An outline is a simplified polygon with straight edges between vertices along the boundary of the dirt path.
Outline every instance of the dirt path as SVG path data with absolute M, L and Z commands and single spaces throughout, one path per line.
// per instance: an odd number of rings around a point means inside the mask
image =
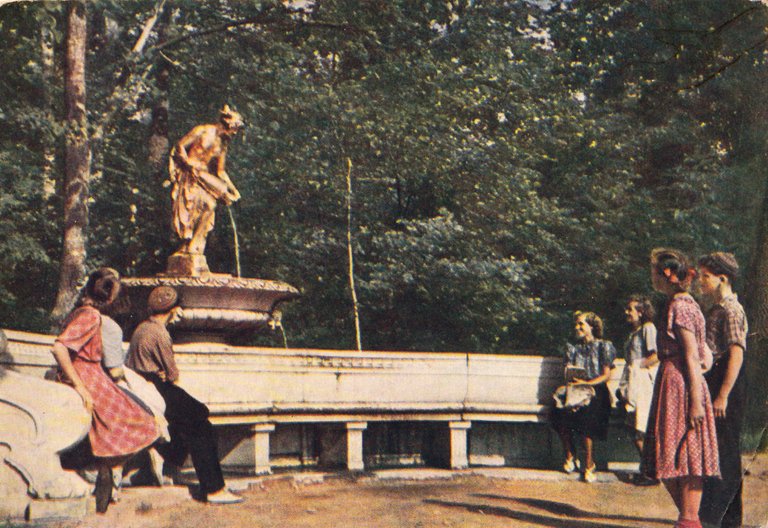
M 612 479 L 608 482 L 589 484 L 557 478 L 530 480 L 505 480 L 468 475 L 453 478 L 422 481 L 391 480 L 371 477 L 326 479 L 321 482 L 303 483 L 292 478 L 272 478 L 259 482 L 242 492 L 246 502 L 235 506 L 212 506 L 191 500 L 186 487 L 146 488 L 125 489 L 120 502 L 111 506 L 105 516 L 93 514 L 78 522 L 46 523 L 51 528 L 91 528 L 114 527 L 126 528 L 293 527 L 367 527 L 386 528 L 502 527 L 608 528 L 629 526 L 651 528 L 671 525 L 677 513 L 662 486 L 638 487 Z M 746 526 L 768 527 L 768 455 L 762 455 L 752 462 L 745 486 Z

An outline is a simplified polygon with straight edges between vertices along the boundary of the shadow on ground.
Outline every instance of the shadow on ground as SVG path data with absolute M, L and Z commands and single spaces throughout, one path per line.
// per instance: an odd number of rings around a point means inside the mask
M 580 518 L 599 519 L 633 522 L 666 524 L 670 521 L 665 518 L 654 518 L 620 515 L 601 514 L 583 510 L 572 505 L 559 502 L 541 499 L 529 498 L 505 497 L 505 496 L 489 494 L 476 494 L 472 496 L 497 500 L 507 500 L 516 502 L 537 508 L 542 509 L 554 514 Z
M 592 522 L 584 519 L 632 522 L 642 526 L 653 524 L 669 525 L 668 519 L 639 517 L 616 515 L 607 515 L 586 511 L 564 503 L 538 499 L 507 497 L 495 495 L 481 494 L 475 494 L 474 497 L 496 500 L 505 500 L 519 503 L 526 506 L 542 509 L 554 515 L 571 517 L 574 519 L 564 519 L 548 515 L 531 513 L 488 504 L 476 504 L 430 499 L 425 499 L 425 503 L 451 508 L 460 508 L 475 513 L 497 516 L 529 523 L 555 528 L 626 528 L 627 524 L 607 524 L 603 522 Z

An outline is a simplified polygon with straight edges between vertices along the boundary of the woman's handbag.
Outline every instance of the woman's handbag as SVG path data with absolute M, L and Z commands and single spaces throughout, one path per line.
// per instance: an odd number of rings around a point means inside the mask
M 553 394 L 553 398 L 557 408 L 575 411 L 588 405 L 596 394 L 594 389 L 591 385 L 579 384 L 569 384 L 567 385 L 558 387 Z

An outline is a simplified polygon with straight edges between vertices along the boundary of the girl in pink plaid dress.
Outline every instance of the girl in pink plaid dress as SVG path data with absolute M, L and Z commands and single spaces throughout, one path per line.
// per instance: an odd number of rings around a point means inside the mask
M 111 468 L 123 462 L 126 456 L 133 454 L 152 444 L 160 436 L 154 418 L 117 386 L 109 377 L 102 367 L 101 309 L 108 307 L 118 296 L 120 284 L 117 272 L 108 268 L 101 268 L 90 276 L 77 307 L 66 319 L 63 330 L 54 343 L 53 353 L 61 369 L 63 380 L 72 385 L 81 397 L 87 410 L 92 413 L 92 425 L 89 431 L 89 439 L 92 452 L 99 461 L 99 472 L 96 485 L 97 511 L 106 511 L 111 495 L 112 481 Z
M 698 514 L 705 477 L 719 477 L 718 451 L 713 409 L 702 366 L 707 356 L 705 340 L 705 322 L 700 307 L 687 291 L 695 272 L 684 255 L 676 250 L 656 249 L 651 254 L 651 273 L 653 288 L 669 297 L 659 325 L 658 344 L 661 364 L 657 377 L 647 430 L 644 454 L 645 466 L 651 477 L 661 479 L 680 511 L 675 528 L 701 528 Z

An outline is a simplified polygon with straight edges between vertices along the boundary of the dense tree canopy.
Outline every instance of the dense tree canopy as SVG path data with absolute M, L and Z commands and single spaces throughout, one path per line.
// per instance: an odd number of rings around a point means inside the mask
M 225 102 L 246 116 L 247 128 L 231 146 L 227 168 L 244 196 L 231 210 L 237 222 L 244 276 L 285 280 L 301 289 L 304 297 L 287 308 L 284 320 L 290 345 L 348 348 L 355 340 L 346 261 L 346 161 L 352 164 L 353 244 L 364 348 L 374 349 L 451 350 L 553 353 L 569 335 L 571 311 L 590 308 L 607 318 L 610 338 L 623 339 L 622 303 L 630 292 L 650 292 L 646 259 L 651 247 L 671 244 L 695 254 L 718 249 L 733 250 L 745 265 L 750 261 L 765 183 L 766 115 L 764 96 L 768 7 L 746 0 L 679 2 L 588 1 L 545 2 L 423 1 L 119 1 L 95 0 L 88 3 L 87 107 L 93 156 L 87 253 L 89 265 L 109 264 L 130 275 L 159 273 L 177 242 L 171 237 L 167 172 L 156 169 L 156 139 L 166 133 L 173 142 L 196 124 L 214 120 Z M 0 85 L 0 179 L 0 317 L 6 327 L 47 330 L 61 250 L 61 204 L 65 138 L 63 91 L 65 10 L 60 3 L 34 2 L 0 6 L 0 49 L 5 73 Z M 223 206 L 209 241 L 208 260 L 214 271 L 234 272 L 232 228 Z

